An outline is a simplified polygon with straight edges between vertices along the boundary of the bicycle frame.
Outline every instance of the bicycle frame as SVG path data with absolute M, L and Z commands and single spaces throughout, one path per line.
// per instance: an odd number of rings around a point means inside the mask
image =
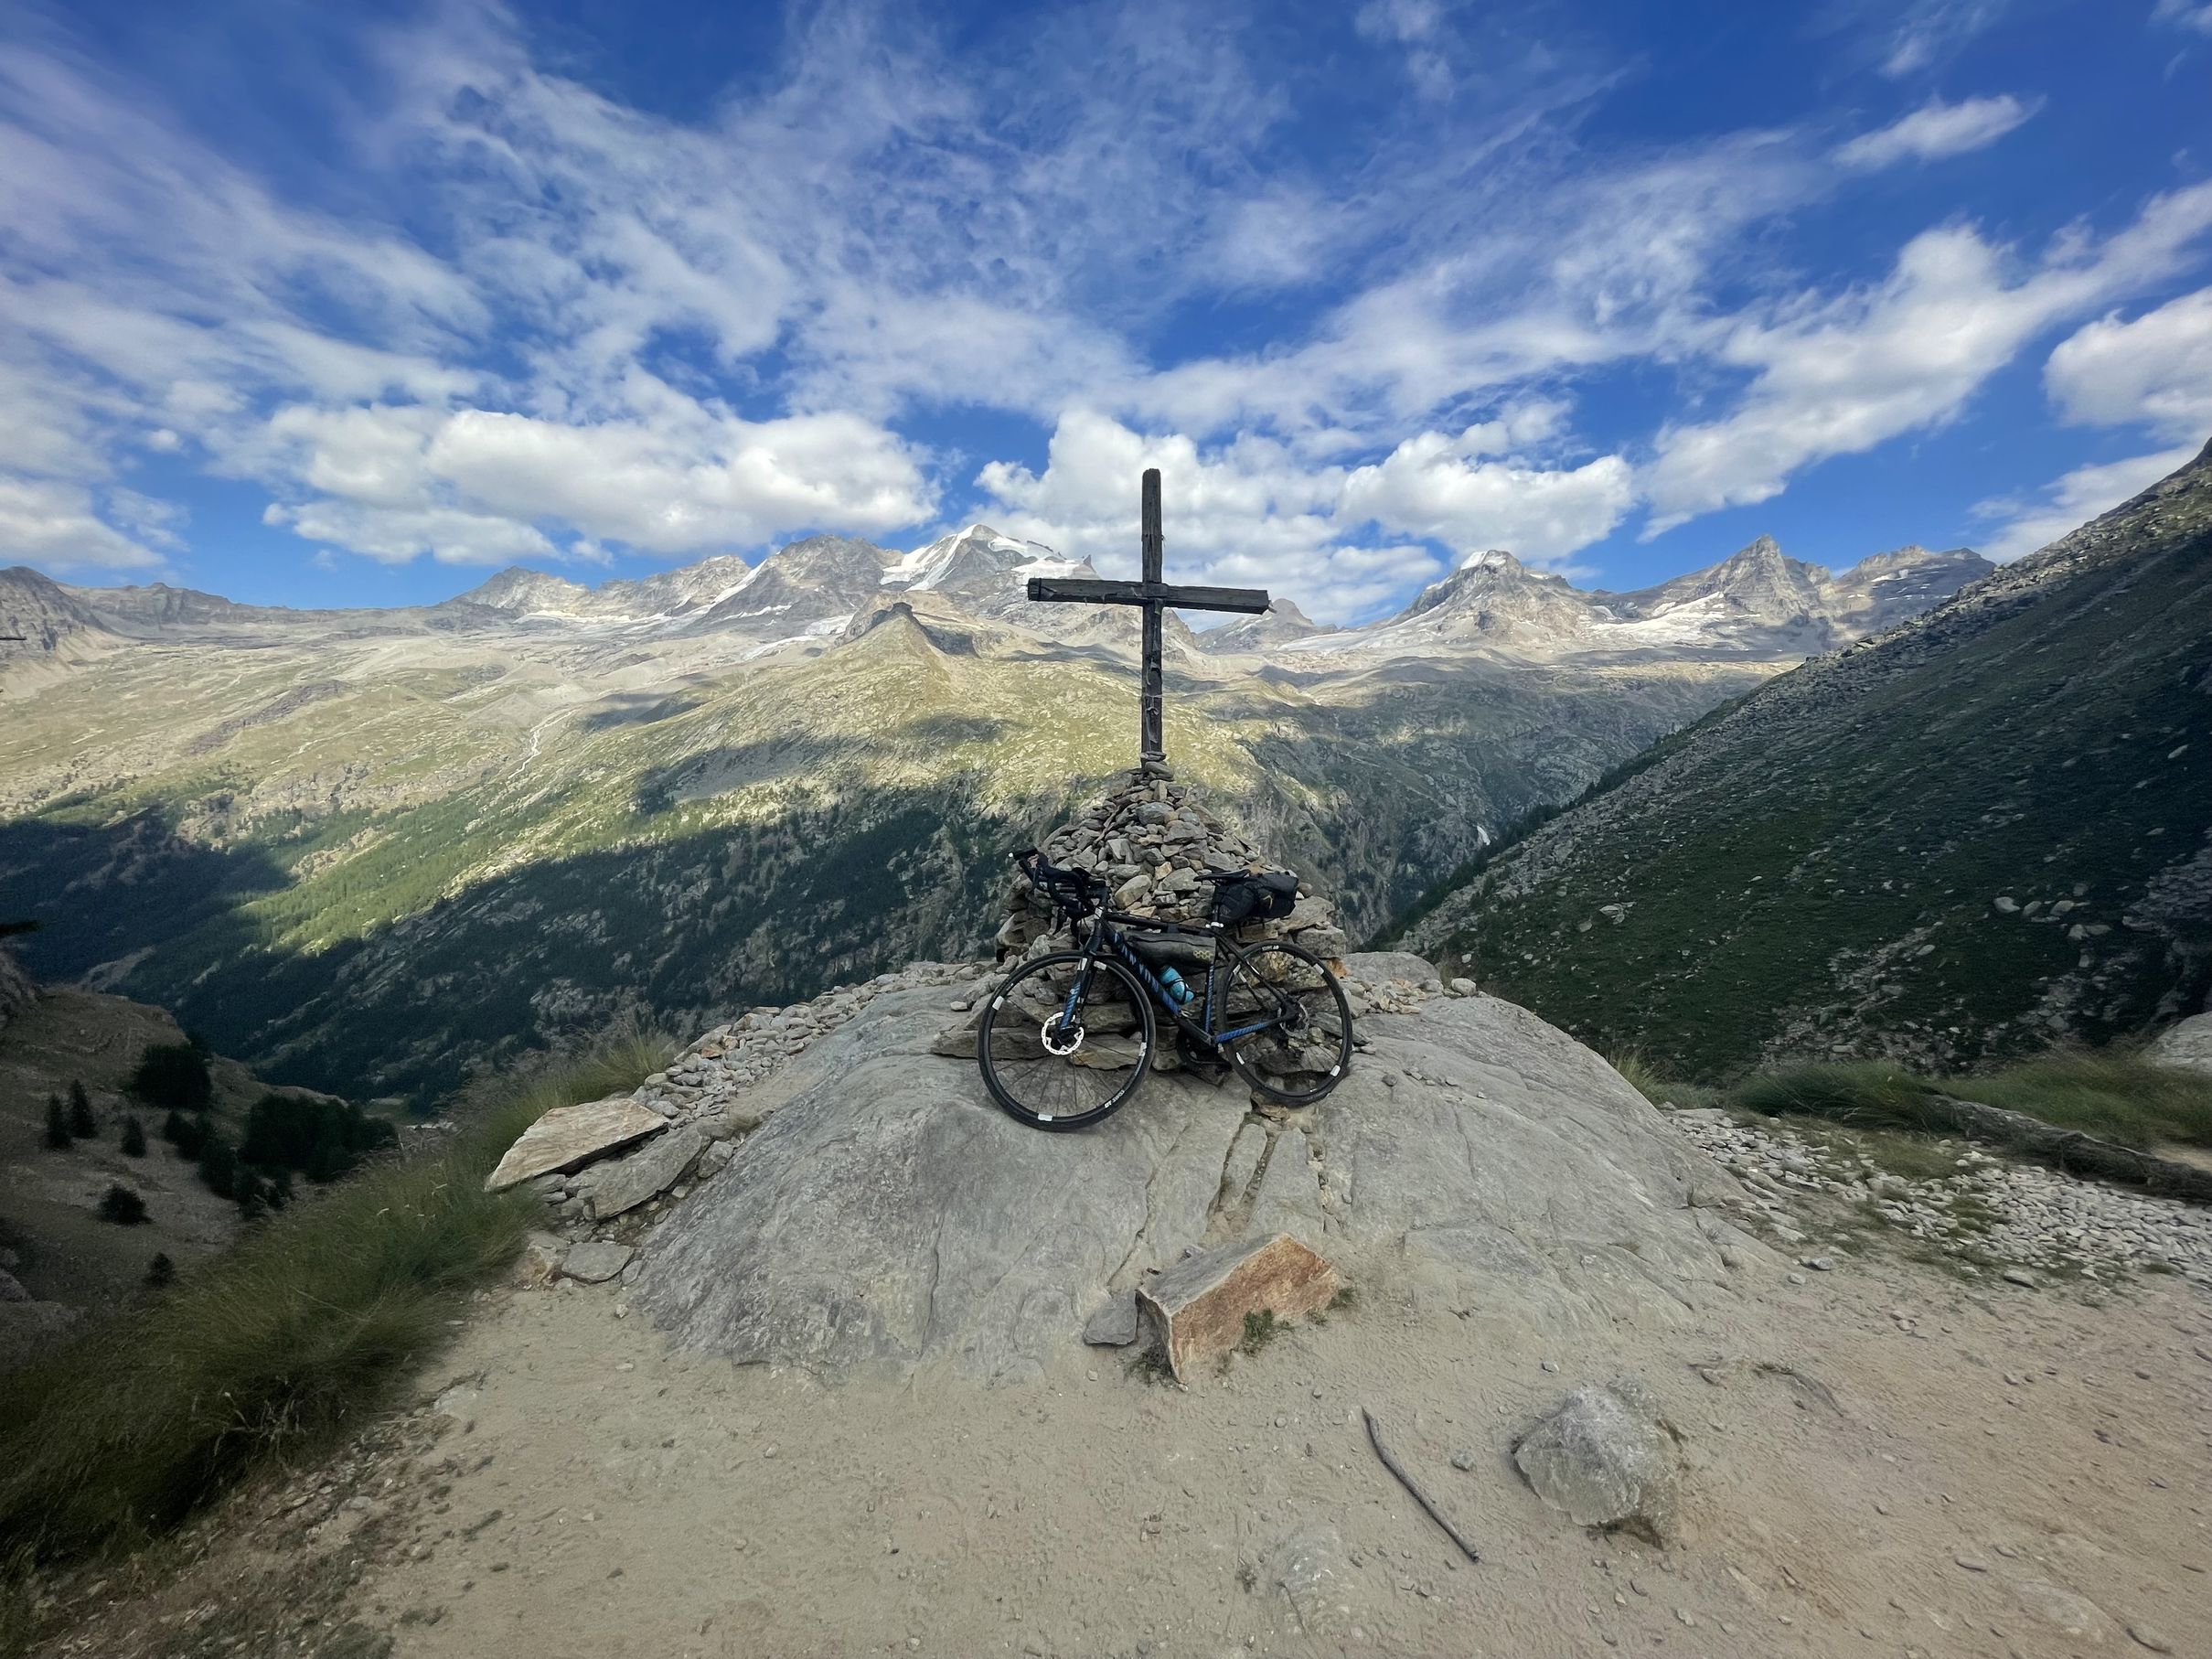
M 1103 908 L 1093 914 L 1089 937 L 1080 947 L 1086 961 L 1070 989 L 1062 1017 L 1068 1024 L 1075 1022 L 1091 978 L 1092 963 L 1109 954 L 1133 973 L 1179 1030 L 1213 1048 L 1281 1023 L 1279 1015 L 1229 1031 L 1215 1031 L 1212 1025 L 1220 1009 L 1219 980 L 1227 958 L 1245 959 L 1221 922 L 1207 922 L 1202 928 Z M 1207 1024 L 1202 1027 L 1186 1017 L 1165 986 L 1130 946 L 1124 927 L 1134 927 L 1140 932 L 1209 938 L 1214 947 L 1208 969 L 1204 998 Z

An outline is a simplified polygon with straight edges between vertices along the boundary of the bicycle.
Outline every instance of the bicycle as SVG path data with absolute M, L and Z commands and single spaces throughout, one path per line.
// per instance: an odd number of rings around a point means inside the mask
M 1296 879 L 1236 871 L 1202 875 L 1214 889 L 1212 916 L 1202 925 L 1115 911 L 1104 904 L 1105 884 L 1086 871 L 1053 866 L 1034 849 L 1024 849 L 1013 860 L 1067 924 L 1074 948 L 1040 956 L 1020 966 L 991 995 L 977 1032 L 976 1054 L 985 1084 L 998 1106 L 1021 1123 L 1050 1131 L 1076 1130 L 1100 1122 L 1131 1098 L 1149 1073 L 1160 1027 L 1154 1008 L 1164 1011 L 1180 1039 L 1200 1053 L 1222 1056 L 1248 1086 L 1275 1101 L 1297 1107 L 1319 1100 L 1334 1088 L 1349 1066 L 1353 1043 L 1352 1013 L 1344 991 L 1324 961 L 1300 947 L 1277 939 L 1242 946 L 1230 930 L 1253 915 L 1287 915 Z M 1157 975 L 1129 941 L 1129 931 L 1211 942 L 1204 990 L 1179 1001 L 1170 989 L 1181 971 L 1170 967 Z

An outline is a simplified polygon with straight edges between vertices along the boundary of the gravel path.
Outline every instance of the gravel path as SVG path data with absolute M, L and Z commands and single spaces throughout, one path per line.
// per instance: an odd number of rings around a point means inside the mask
M 1669 1110 L 1669 1121 L 1741 1181 L 1760 1229 L 1804 1265 L 1820 1266 L 1823 1247 L 1808 1236 L 1808 1198 L 1838 1200 L 1956 1259 L 1960 1272 L 2042 1269 L 2099 1279 L 2141 1270 L 2177 1272 L 2202 1290 L 2212 1291 L 2212 1210 L 2076 1178 L 2041 1166 L 2016 1164 L 1961 1144 L 1950 1175 L 1918 1180 L 1884 1171 L 1875 1158 L 1844 1141 L 1831 1145 L 1777 1121 L 1747 1126 L 1718 1108 Z

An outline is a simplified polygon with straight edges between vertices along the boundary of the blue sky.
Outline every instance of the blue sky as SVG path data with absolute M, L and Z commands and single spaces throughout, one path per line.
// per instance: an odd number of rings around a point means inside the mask
M 1267 585 L 1336 620 L 1386 610 L 1473 551 L 1499 546 L 1591 586 L 1634 587 L 1715 560 L 1760 534 L 1833 566 L 1911 541 L 2019 555 L 2178 465 L 2212 433 L 2212 5 L 2203 0 L 1834 0 L 1824 5 L 1526 4 L 884 5 L 197 4 L 17 3 L 0 17 L 0 558 L 92 583 L 164 579 L 265 603 L 347 605 L 431 601 L 516 561 L 595 581 L 836 530 L 905 547 L 977 518 L 1125 571 L 1133 562 L 1137 472 L 1164 467 L 1171 573 Z

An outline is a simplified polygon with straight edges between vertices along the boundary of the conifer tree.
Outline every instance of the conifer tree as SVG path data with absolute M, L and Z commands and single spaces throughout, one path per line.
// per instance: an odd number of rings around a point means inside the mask
M 155 1289 L 165 1288 L 173 1283 L 176 1277 L 175 1265 L 166 1253 L 158 1253 L 151 1259 L 145 1277 L 146 1286 Z
M 64 1150 L 74 1144 L 62 1102 L 59 1096 L 49 1094 L 48 1100 L 45 1144 L 50 1150 Z
M 98 1126 L 88 1095 L 80 1080 L 72 1079 L 69 1091 L 69 1124 L 70 1132 L 76 1139 L 91 1139 L 98 1135 Z
M 147 1140 L 141 1123 L 134 1114 L 126 1117 L 119 1148 L 124 1155 L 142 1158 L 147 1155 Z
M 99 1212 L 102 1219 L 121 1226 L 134 1226 L 144 1224 L 147 1219 L 146 1205 L 142 1196 L 134 1191 L 120 1184 L 112 1184 L 102 1201 Z

